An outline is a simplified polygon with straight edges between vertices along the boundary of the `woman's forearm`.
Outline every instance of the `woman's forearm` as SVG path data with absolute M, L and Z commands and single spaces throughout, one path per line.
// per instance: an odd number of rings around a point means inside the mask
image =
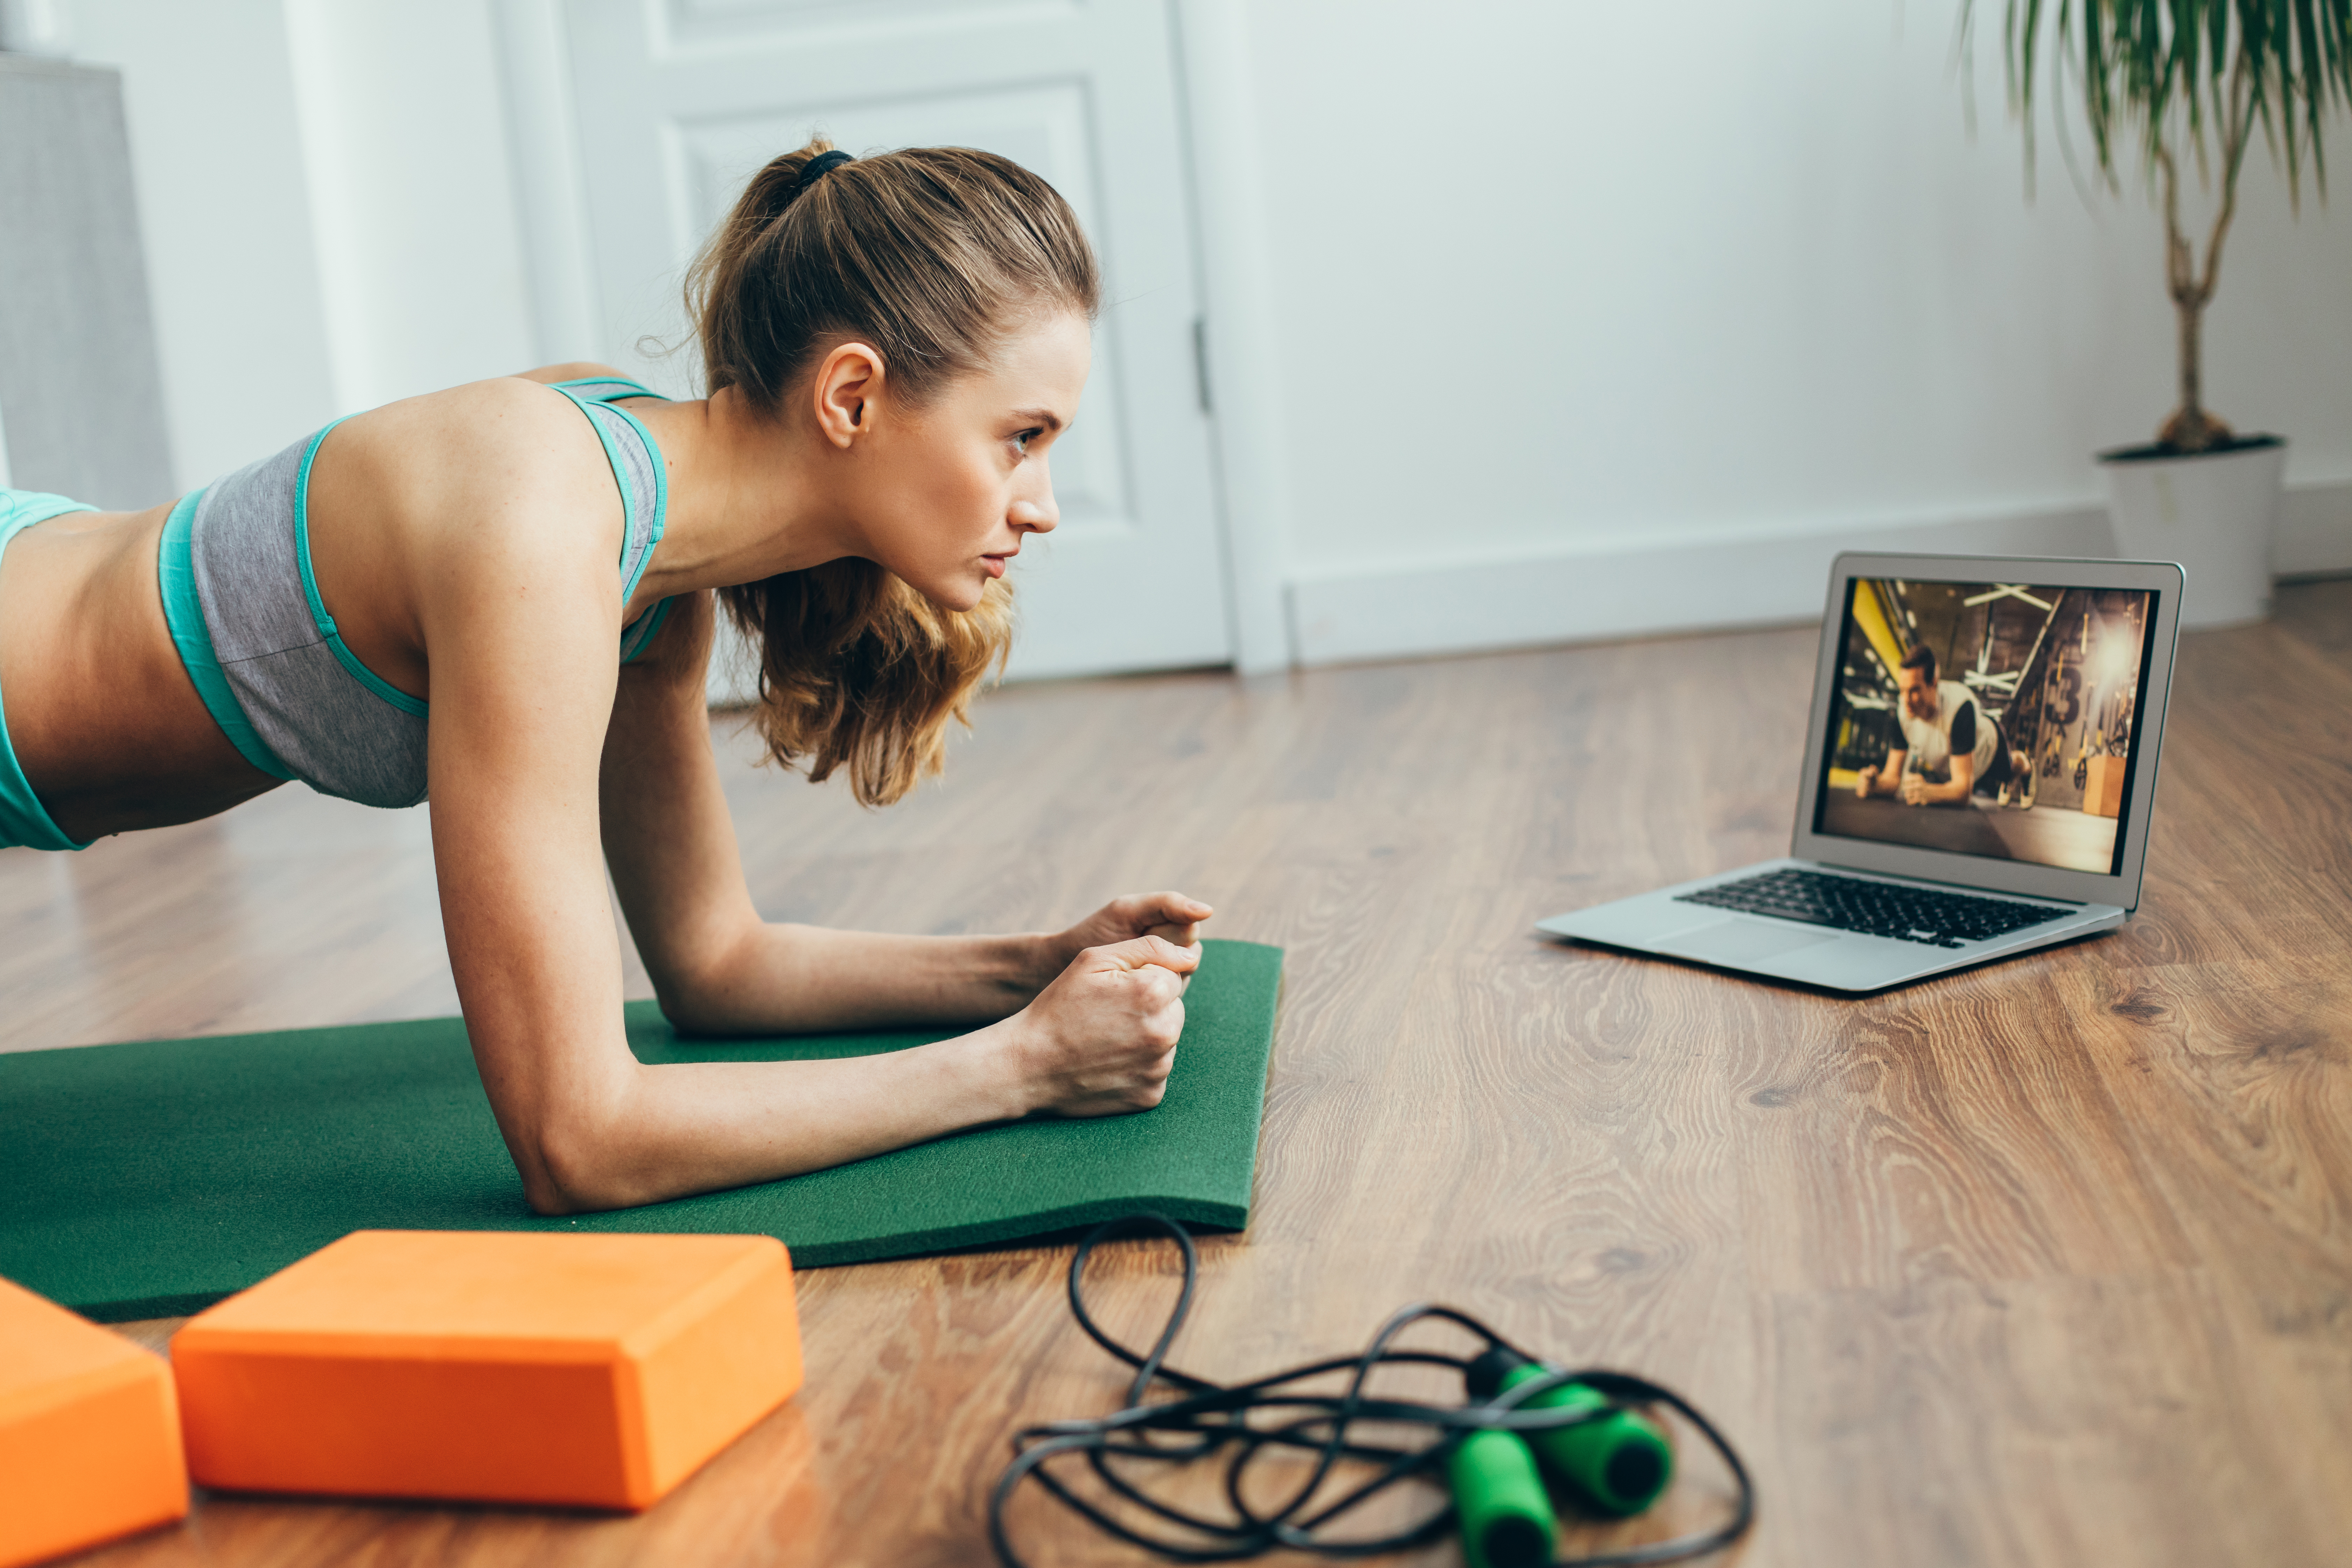
M 579 1106 L 539 1141 L 553 1193 L 534 1194 L 543 1212 L 586 1211 L 633 1205 L 807 1173 L 1031 1111 L 1005 1026 L 996 1024 L 961 1037 L 909 1050 L 833 1060 L 636 1065 L 598 1107 Z
M 1160 1101 L 1182 1027 L 1184 979 L 1199 963 L 1199 951 L 1150 936 L 1086 949 L 1022 1013 L 951 1039 L 909 1049 L 833 1060 L 640 1065 L 621 1046 L 541 1054 L 535 1079 L 497 1082 L 492 1095 L 534 1205 L 548 1213 L 625 1206 L 811 1172 L 986 1123 L 1041 1113 L 1087 1117 L 1146 1110 Z
M 1005 1018 L 1027 1004 L 1073 957 L 1054 936 L 1040 933 L 995 936 L 916 936 L 838 931 L 809 926 L 763 923 L 747 931 L 732 948 L 698 973 L 656 984 L 666 1015 L 679 1028 L 699 1034 L 756 1034 L 972 1023 Z

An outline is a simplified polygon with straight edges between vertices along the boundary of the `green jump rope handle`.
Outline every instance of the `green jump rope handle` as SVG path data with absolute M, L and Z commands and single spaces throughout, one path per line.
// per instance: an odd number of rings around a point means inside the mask
M 1550 1431 L 1524 1433 L 1526 1443 L 1556 1474 L 1603 1512 L 1627 1517 L 1647 1509 L 1671 1482 L 1674 1459 L 1664 1432 L 1654 1420 L 1633 1410 L 1621 1407 L 1595 1419 Z M 1470 1396 L 1480 1401 L 1556 1370 L 1526 1361 L 1498 1347 L 1475 1359 L 1465 1373 Z M 1612 1404 L 1601 1393 L 1572 1382 L 1534 1395 L 1519 1409 L 1602 1408 Z
M 1458 1513 L 1468 1568 L 1534 1568 L 1549 1563 L 1558 1523 L 1528 1445 L 1508 1430 L 1485 1429 L 1471 1433 L 1447 1458 L 1447 1476 Z

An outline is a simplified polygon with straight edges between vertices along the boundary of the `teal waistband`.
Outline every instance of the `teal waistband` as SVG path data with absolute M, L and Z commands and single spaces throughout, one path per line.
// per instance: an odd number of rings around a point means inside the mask
M 0 547 L 20 529 L 58 515 L 72 512 L 99 510 L 95 506 L 52 493 L 0 489 Z
M 288 781 L 296 777 L 257 734 L 222 671 L 204 615 L 194 576 L 192 553 L 192 524 L 203 490 L 185 495 L 172 510 L 163 532 L 157 566 L 163 605 L 168 626 L 187 673 L 206 709 L 237 752 L 255 767 L 276 778 Z
M 56 825 L 23 772 L 5 731 L 5 709 L 0 707 L 0 847 L 23 847 L 53 851 L 73 851 L 87 847 L 89 843 L 71 840 Z M 0 560 L 16 534 L 27 526 L 64 513 L 98 509 L 55 494 L 0 489 Z

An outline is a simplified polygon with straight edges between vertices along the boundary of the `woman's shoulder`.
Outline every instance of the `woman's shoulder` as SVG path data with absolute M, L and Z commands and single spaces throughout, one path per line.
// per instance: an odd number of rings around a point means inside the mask
M 354 417 L 336 431 L 337 445 L 323 451 L 312 495 L 341 469 L 348 509 L 441 548 L 472 552 L 507 550 L 542 534 L 552 543 L 580 539 L 583 515 L 610 524 L 587 536 L 611 531 L 617 551 L 623 511 L 608 458 L 593 427 L 572 399 L 542 382 L 508 375 L 395 402 Z
M 542 437 L 549 432 L 588 428 L 576 403 L 541 372 L 499 377 L 466 384 L 375 411 L 381 415 L 413 406 L 415 416 L 446 429 L 454 426 L 489 439 Z
M 572 478 L 592 484 L 601 476 L 607 488 L 611 480 L 601 442 L 577 404 L 550 384 L 523 376 L 504 376 L 479 381 L 386 405 L 349 420 L 350 445 L 370 448 L 377 460 L 415 475 L 429 485 L 457 481 L 504 489 L 558 485 Z

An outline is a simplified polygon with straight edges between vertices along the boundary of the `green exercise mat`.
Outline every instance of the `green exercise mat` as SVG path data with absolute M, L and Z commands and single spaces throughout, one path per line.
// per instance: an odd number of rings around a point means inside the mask
M 1279 948 L 1212 940 L 1186 999 L 1187 1022 L 1163 1104 L 1140 1115 L 992 1126 L 799 1177 L 627 1210 L 555 1219 L 532 1215 L 495 1125 L 458 1018 L 0 1054 L 0 1275 L 103 1321 L 190 1313 L 359 1228 L 625 1230 L 775 1235 L 803 1267 L 850 1263 L 1038 1237 L 1147 1206 L 1201 1226 L 1238 1228 L 1246 1224 L 1281 966 Z M 629 1044 L 646 1063 L 852 1057 L 908 1047 L 953 1031 L 714 1041 L 677 1037 L 649 1002 L 627 1006 Z

